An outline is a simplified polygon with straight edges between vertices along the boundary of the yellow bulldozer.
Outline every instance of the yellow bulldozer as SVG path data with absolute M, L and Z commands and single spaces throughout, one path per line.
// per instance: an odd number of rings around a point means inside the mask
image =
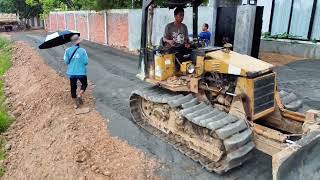
M 199 163 L 208 171 L 222 174 L 234 168 L 245 164 L 252 156 L 252 150 L 256 148 L 272 157 L 272 167 L 273 179 L 319 179 L 319 174 L 320 146 L 320 112 L 315 110 L 309 110 L 301 112 L 302 103 L 293 92 L 279 91 L 276 80 L 276 74 L 273 70 L 273 65 L 252 57 L 234 52 L 230 50 L 230 44 L 224 47 L 202 47 L 197 38 L 198 12 L 198 6 L 203 2 L 199 0 L 167 0 L 160 5 L 171 8 L 189 6 L 193 8 L 193 42 L 191 43 L 190 54 L 184 55 L 185 62 L 179 61 L 176 56 L 179 49 L 151 46 L 150 41 L 152 29 L 152 10 L 155 0 L 143 0 L 140 62 L 140 71 L 138 77 L 151 84 L 151 86 L 133 91 L 130 97 L 130 109 L 135 123 L 152 134 L 162 139 L 179 151 Z

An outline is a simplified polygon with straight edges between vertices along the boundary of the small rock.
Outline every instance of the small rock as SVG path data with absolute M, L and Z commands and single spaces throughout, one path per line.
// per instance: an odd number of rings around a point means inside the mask
M 100 173 L 100 170 L 98 169 L 95 170 L 96 173 Z
M 108 176 L 112 175 L 111 174 L 109 171 L 105 171 L 104 170 L 103 175 Z
M 90 108 L 86 107 L 85 108 L 81 108 L 74 110 L 77 112 L 74 114 L 78 115 L 81 114 L 85 114 L 90 112 Z
M 79 154 L 77 156 L 76 162 L 81 163 L 87 160 L 88 156 L 88 153 L 84 151 Z
M 18 111 L 14 111 L 13 114 L 14 117 L 17 118 L 22 114 Z
M 86 180 L 87 179 L 86 176 L 82 176 L 84 177 L 80 177 L 79 180 Z
M 91 169 L 95 171 L 99 168 L 98 167 L 94 165 L 90 167 L 92 168 Z
M 11 144 L 7 143 L 9 144 L 4 145 L 6 146 L 4 147 L 6 151 L 12 150 L 11 149 Z

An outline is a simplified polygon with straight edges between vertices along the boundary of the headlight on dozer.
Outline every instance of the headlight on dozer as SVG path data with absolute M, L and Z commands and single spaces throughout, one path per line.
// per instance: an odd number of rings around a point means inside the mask
M 187 70 L 189 74 L 190 74 L 194 73 L 195 69 L 195 66 L 193 64 L 190 64 L 187 66 Z
M 191 61 L 185 61 L 187 62 L 182 62 L 180 67 L 180 71 L 184 74 L 191 74 L 195 72 L 195 67 L 192 63 Z

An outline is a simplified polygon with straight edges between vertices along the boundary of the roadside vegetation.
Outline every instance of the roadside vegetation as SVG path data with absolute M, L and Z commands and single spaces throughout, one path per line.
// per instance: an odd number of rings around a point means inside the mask
M 11 57 L 12 53 L 11 49 L 11 45 L 10 41 L 5 38 L 0 36 L 0 133 L 2 133 L 6 131 L 9 127 L 13 121 L 13 118 L 8 114 L 7 109 L 5 102 L 4 87 L 4 80 L 3 76 L 6 71 L 10 68 L 11 64 Z M 0 141 L 0 161 L 4 160 L 6 155 L 5 154 L 4 145 L 5 147 L 5 140 L 1 136 Z M 4 175 L 4 169 L 1 163 L 0 165 L 0 177 Z
M 5 102 L 4 87 L 4 80 L 3 76 L 6 71 L 10 68 L 11 64 L 11 47 L 10 42 L 6 39 L 0 36 L 0 133 L 2 133 L 7 130 L 7 129 L 10 125 L 12 121 L 12 118 L 8 115 L 6 105 L 4 102 Z M 0 156 L 1 158 L 1 154 Z

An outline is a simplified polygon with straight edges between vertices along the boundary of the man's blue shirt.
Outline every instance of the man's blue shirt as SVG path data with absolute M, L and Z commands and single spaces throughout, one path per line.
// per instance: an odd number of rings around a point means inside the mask
M 208 31 L 203 31 L 205 32 L 200 32 L 199 37 L 200 40 L 203 40 L 207 42 L 207 43 L 210 42 L 211 37 L 211 33 Z
M 74 45 L 67 49 L 66 50 L 64 56 L 64 63 L 68 65 L 67 70 L 67 74 L 69 77 L 73 76 L 86 75 L 87 72 L 86 67 L 87 63 L 88 65 L 88 56 L 85 50 L 85 49 L 82 48 Z M 77 49 L 76 53 L 74 55 L 70 61 L 69 63 L 69 60 L 73 53 L 76 49 Z

